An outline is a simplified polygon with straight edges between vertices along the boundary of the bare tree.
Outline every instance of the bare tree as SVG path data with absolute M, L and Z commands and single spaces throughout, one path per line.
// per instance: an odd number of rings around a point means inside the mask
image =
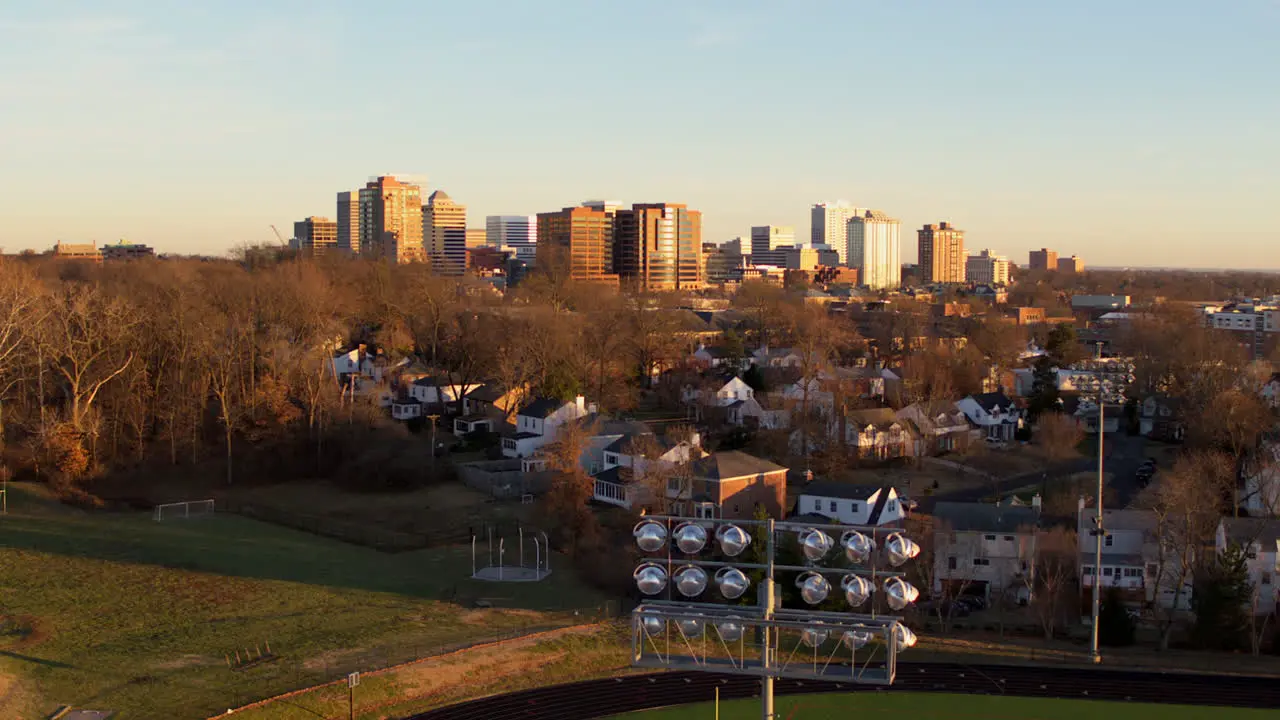
M 1235 478 L 1235 468 L 1231 457 L 1211 451 L 1194 451 L 1179 458 L 1171 470 L 1163 475 L 1146 501 L 1155 519 L 1152 541 L 1156 550 L 1155 584 L 1152 607 L 1160 630 L 1160 649 L 1168 649 L 1181 606 L 1189 599 L 1186 588 L 1202 565 L 1202 550 L 1213 537 L 1226 498 L 1230 497 Z M 1167 608 L 1162 595 L 1170 594 Z
M 1051 462 L 1057 462 L 1079 456 L 1078 446 L 1084 435 L 1076 419 L 1061 412 L 1046 412 L 1041 414 L 1035 425 L 1034 442 L 1042 454 Z
M 1042 530 L 1031 528 L 1020 531 L 1019 538 L 1031 538 L 1020 543 L 1019 551 L 1020 559 L 1027 569 L 1021 573 L 1020 578 L 1030 596 L 1029 603 L 1044 633 L 1046 641 L 1053 638 L 1064 611 L 1067 600 L 1073 596 L 1074 578 L 1078 555 L 1076 532 L 1060 526 Z

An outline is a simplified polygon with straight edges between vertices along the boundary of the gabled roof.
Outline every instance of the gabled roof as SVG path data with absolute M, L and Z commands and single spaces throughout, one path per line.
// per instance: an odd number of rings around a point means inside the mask
M 1222 523 L 1228 541 L 1242 545 L 1253 542 L 1260 544 L 1265 549 L 1275 549 L 1277 544 L 1280 540 L 1280 519 L 1274 518 L 1223 518 Z
M 519 415 L 544 419 L 554 413 L 568 403 L 567 402 L 556 398 L 537 398 L 531 402 L 519 411 Z
M 1015 407 L 1014 402 L 1001 391 L 978 394 L 969 396 L 983 409 L 989 413 L 993 411 L 997 406 L 1008 409 Z
M 819 497 L 839 498 L 841 499 L 866 501 L 883 488 L 877 485 L 864 485 L 831 481 L 815 481 L 810 483 L 802 489 L 800 494 Z
M 1004 506 L 984 503 L 948 502 L 937 502 L 932 513 L 935 518 L 946 523 L 954 531 L 968 532 L 981 531 L 1012 533 L 1025 526 L 1035 526 L 1038 522 L 1039 516 L 1035 509 L 1025 506 Z
M 471 390 L 465 394 L 466 398 L 474 400 L 478 402 L 494 403 L 501 399 L 505 393 L 495 384 L 491 383 L 485 383 Z
M 895 412 L 890 408 L 874 408 L 870 409 L 851 410 L 846 414 L 850 423 L 855 425 L 860 429 L 870 425 L 880 429 L 899 422 Z
M 753 476 L 766 473 L 785 472 L 786 468 L 766 460 L 738 451 L 723 451 L 714 453 L 691 463 L 691 470 L 694 477 L 715 481 Z

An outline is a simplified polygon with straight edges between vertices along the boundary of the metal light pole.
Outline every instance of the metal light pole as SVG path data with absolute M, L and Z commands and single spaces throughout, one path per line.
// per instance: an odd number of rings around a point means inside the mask
M 1099 624 L 1103 570 L 1103 548 L 1106 536 L 1104 523 L 1105 459 L 1104 449 L 1105 427 L 1105 405 L 1108 400 L 1123 399 L 1125 390 L 1133 380 L 1133 364 L 1127 361 L 1104 361 L 1102 354 L 1103 343 L 1097 342 L 1094 360 L 1082 363 L 1073 368 L 1087 374 L 1087 379 L 1079 385 L 1096 398 L 1098 409 L 1098 435 L 1096 507 L 1095 527 L 1089 531 L 1095 542 L 1095 556 L 1091 616 L 1091 660 L 1095 665 L 1101 662 L 1099 639 Z
M 856 611 L 881 590 L 891 611 L 901 611 L 920 596 L 896 568 L 918 555 L 920 548 L 894 528 L 790 523 L 767 520 L 730 521 L 691 517 L 647 516 L 632 531 L 642 552 L 649 554 L 633 572 L 640 592 L 652 598 L 677 591 L 688 600 L 646 600 L 632 614 L 632 665 L 640 667 L 738 673 L 761 679 L 761 718 L 775 720 L 774 679 L 780 677 L 887 685 L 895 680 L 897 650 L 915 645 L 916 637 L 897 616 Z M 833 589 L 842 594 L 851 611 L 841 612 L 790 609 L 779 606 L 776 573 L 794 573 L 801 597 L 810 607 L 824 603 Z M 713 584 L 727 602 L 743 597 L 751 583 L 744 570 L 761 571 L 756 605 L 730 605 L 703 598 Z M 776 563 L 777 536 L 794 533 L 806 565 L 785 565 Z M 737 557 L 752 543 L 752 537 L 744 528 L 763 529 L 762 562 L 738 562 Z M 705 558 L 702 553 L 718 544 L 723 559 Z M 759 645 L 747 642 L 748 627 L 756 628 Z M 881 567 L 880 556 L 892 567 Z M 882 645 L 870 645 L 878 636 Z

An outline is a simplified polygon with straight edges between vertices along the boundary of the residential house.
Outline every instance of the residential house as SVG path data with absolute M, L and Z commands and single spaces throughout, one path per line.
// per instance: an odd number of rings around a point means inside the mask
M 538 398 L 518 411 L 514 429 L 510 429 L 507 435 L 502 438 L 503 457 L 514 458 L 530 457 L 537 450 L 555 441 L 559 430 L 567 423 L 582 417 L 589 412 L 583 396 L 577 396 L 573 402 L 550 398 Z
M 602 449 L 602 467 L 593 474 L 593 500 L 630 509 L 638 505 L 649 506 L 656 500 L 650 496 L 652 490 L 644 486 L 644 478 L 656 470 L 661 472 L 687 464 L 706 455 L 700 445 L 700 436 L 695 433 L 692 437 L 678 440 L 656 435 L 646 429 L 641 432 L 625 434 Z
M 1280 516 L 1280 443 L 1268 442 L 1251 455 L 1243 466 L 1243 478 L 1239 501 L 1240 506 L 1252 517 L 1273 517 Z
M 884 460 L 916 456 L 916 437 L 906 421 L 900 420 L 891 408 L 876 408 L 847 411 L 846 416 L 844 438 L 845 444 L 855 449 L 860 458 Z
M 1086 435 L 1096 436 L 1099 428 L 1099 409 L 1097 401 L 1083 397 L 1079 397 L 1073 415 L 1079 427 Z M 1121 421 L 1124 416 L 1125 409 L 1123 404 L 1115 403 L 1105 403 L 1102 419 L 1103 432 L 1108 434 L 1118 432 L 1121 428 Z
M 751 364 L 763 367 L 776 368 L 800 368 L 804 363 L 804 356 L 793 348 L 772 348 L 764 346 L 755 351 L 750 359 Z
M 1024 423 L 1025 412 L 1001 391 L 968 396 L 958 402 L 957 406 L 971 423 L 981 431 L 984 437 L 995 440 L 1005 442 L 1013 440 L 1015 433 Z
M 736 371 L 742 369 L 749 364 L 745 357 L 733 357 L 725 348 L 716 346 L 707 346 L 703 344 L 699 344 L 697 349 L 692 353 L 691 358 L 694 364 L 706 368 L 716 369 L 721 368 L 728 368 Z
M 906 516 L 907 510 L 896 489 L 890 486 L 861 485 L 828 481 L 814 481 L 804 486 L 792 511 L 793 516 L 807 517 L 816 516 L 828 522 L 852 525 L 873 526 L 898 525 Z
M 1185 436 L 1185 425 L 1181 399 L 1163 394 L 1153 394 L 1144 399 L 1140 407 L 1140 434 L 1149 438 L 1166 442 L 1181 442 Z
M 728 423 L 739 426 L 746 426 L 761 429 L 785 429 L 790 424 L 790 412 L 785 403 L 765 394 L 742 400 L 737 400 L 726 407 L 726 419 Z
M 1247 556 L 1249 580 L 1255 591 L 1256 605 L 1253 612 L 1257 615 L 1268 615 L 1276 611 L 1280 600 L 1280 520 L 1272 518 L 1222 518 L 1215 534 L 1215 552 L 1220 556 L 1228 547 L 1235 545 L 1244 550 Z
M 475 432 L 493 432 L 505 425 L 507 420 L 515 409 L 519 398 L 523 395 L 523 389 L 503 392 L 496 383 L 485 383 L 471 388 L 462 398 L 462 415 L 453 420 L 453 431 L 455 436 L 462 437 Z
M 689 464 L 688 480 L 674 478 L 669 482 L 667 496 L 676 503 L 678 514 L 707 518 L 740 519 L 752 519 L 756 506 L 762 506 L 771 517 L 779 519 L 783 517 L 786 494 L 786 468 L 739 451 L 721 451 L 695 460 Z
M 1106 534 L 1103 542 L 1102 582 L 1104 591 L 1113 587 L 1118 588 L 1123 601 L 1136 606 L 1150 605 L 1158 602 L 1161 608 L 1190 610 L 1192 595 L 1192 572 L 1184 571 L 1186 562 L 1181 558 L 1173 529 L 1165 529 L 1166 537 L 1161 538 L 1158 520 L 1153 512 L 1141 510 L 1104 510 L 1104 527 Z M 1077 525 L 1077 540 L 1080 556 L 1078 568 L 1083 616 L 1089 614 L 1094 578 L 1097 543 L 1097 536 L 1090 534 L 1096 526 L 1097 508 L 1085 507 L 1084 497 L 1078 500 Z M 1181 592 L 1177 590 L 1180 577 L 1182 581 Z
M 394 420 L 406 421 L 418 418 L 423 416 L 423 404 L 418 400 L 411 398 L 396 397 L 391 402 L 391 413 Z
M 481 383 L 475 382 L 468 383 L 456 378 L 452 378 L 445 376 L 425 376 L 417 379 L 408 385 L 410 397 L 425 405 L 434 406 L 441 406 L 457 403 L 459 399 L 468 393 L 481 387 Z
M 969 502 L 938 502 L 933 509 L 935 523 L 934 552 L 934 594 L 956 595 L 961 593 L 980 594 L 989 599 L 994 596 L 1013 598 L 1024 604 L 1030 599 L 1030 589 L 1033 585 L 1036 535 L 1040 517 L 1039 496 L 1031 506 Z
M 919 439 L 917 451 L 920 455 L 934 456 L 949 452 L 962 451 L 968 447 L 973 428 L 955 402 L 947 401 L 926 401 L 914 403 L 896 412 L 897 419 L 913 424 Z
M 1274 373 L 1262 386 L 1259 392 L 1260 396 L 1274 409 L 1280 409 L 1280 373 Z

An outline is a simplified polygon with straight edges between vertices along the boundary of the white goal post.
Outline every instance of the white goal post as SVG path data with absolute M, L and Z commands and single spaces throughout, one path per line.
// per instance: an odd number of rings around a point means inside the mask
M 212 514 L 215 510 L 215 501 L 210 499 L 161 504 L 154 507 L 154 521 L 160 521 L 172 519 L 184 519 L 199 515 Z

